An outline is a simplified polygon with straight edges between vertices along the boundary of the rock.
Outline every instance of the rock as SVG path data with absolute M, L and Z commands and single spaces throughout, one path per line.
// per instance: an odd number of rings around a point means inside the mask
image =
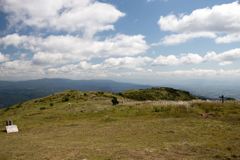
M 17 126 L 15 125 L 10 125 L 6 126 L 6 132 L 9 133 L 15 133 L 19 131 Z

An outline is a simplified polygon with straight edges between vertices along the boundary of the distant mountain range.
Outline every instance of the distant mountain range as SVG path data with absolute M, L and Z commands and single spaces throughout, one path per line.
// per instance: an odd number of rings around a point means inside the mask
M 160 83 L 160 85 L 143 85 L 131 83 L 123 83 L 110 80 L 80 80 L 58 79 L 37 79 L 39 80 L 17 81 L 0 81 L 0 108 L 9 106 L 18 103 L 23 102 L 30 99 L 42 97 L 49 95 L 53 93 L 62 91 L 67 90 L 97 91 L 123 92 L 124 91 L 134 89 L 142 89 L 154 87 L 170 87 L 174 88 L 188 91 L 194 95 L 201 97 L 216 99 L 221 95 L 224 94 L 225 96 L 240 99 L 240 83 L 234 82 L 236 81 L 231 81 L 224 83 L 221 81 L 213 81 L 213 82 L 201 80 L 194 80 L 186 82 L 182 81 L 173 83 L 169 81 L 168 83 Z
M 225 97 L 229 97 L 237 99 L 240 99 L 240 84 L 238 80 L 231 79 L 221 80 L 210 80 L 198 79 L 194 79 L 196 80 L 181 81 L 162 84 L 160 85 L 163 86 L 172 87 L 178 89 L 186 90 L 197 96 L 204 97 L 211 99 L 218 99 L 219 96 L 224 95 Z
M 43 97 L 53 93 L 58 92 L 65 90 L 70 90 L 70 89 L 86 91 L 101 91 L 120 92 L 125 91 L 131 89 L 142 89 L 152 87 L 147 85 L 142 85 L 127 83 L 122 83 L 109 80 L 80 80 L 58 79 L 40 79 L 38 80 L 18 81 L 14 82 L 10 81 L 0 81 L 0 107 L 5 107 L 31 99 L 36 98 Z

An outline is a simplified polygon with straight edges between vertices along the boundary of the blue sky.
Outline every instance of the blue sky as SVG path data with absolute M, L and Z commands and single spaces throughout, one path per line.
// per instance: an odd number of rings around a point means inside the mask
M 195 0 L 116 0 L 58 0 L 54 1 L 44 0 L 39 1 L 31 0 L 12 1 L 0 0 L 0 80 L 19 80 L 45 78 L 98 79 L 109 79 L 142 83 L 152 83 L 157 84 L 163 81 L 173 81 L 177 79 L 204 79 L 208 80 L 220 79 L 224 80 L 229 78 L 240 79 L 240 5 L 238 1 L 222 0 L 199 1 Z

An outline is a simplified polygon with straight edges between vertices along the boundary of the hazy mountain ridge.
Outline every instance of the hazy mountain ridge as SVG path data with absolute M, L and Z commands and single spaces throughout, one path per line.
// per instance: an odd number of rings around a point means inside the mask
M 126 83 L 122 83 L 109 80 L 79 80 L 59 79 L 39 79 L 39 80 L 17 81 L 18 82 L 0 81 L 0 107 L 4 107 L 25 101 L 31 99 L 36 98 L 43 97 L 56 92 L 60 92 L 61 91 L 70 89 L 86 91 L 102 91 L 119 92 L 131 89 L 136 89 L 147 88 L 151 86 Z

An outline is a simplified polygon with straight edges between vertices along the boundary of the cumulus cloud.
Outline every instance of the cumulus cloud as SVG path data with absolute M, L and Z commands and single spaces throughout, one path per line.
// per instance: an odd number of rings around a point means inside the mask
M 127 35 L 119 34 L 113 37 L 103 40 L 85 39 L 80 37 L 68 35 L 63 35 L 55 36 L 51 35 L 45 38 L 39 37 L 27 36 L 23 35 L 23 36 L 16 34 L 11 34 L 13 35 L 8 35 L 4 37 L 0 38 L 0 45 L 5 47 L 12 46 L 22 49 L 29 50 L 34 54 L 33 57 L 34 62 L 41 64 L 56 63 L 61 63 L 61 64 L 69 62 L 74 62 L 77 60 L 84 60 L 99 57 L 103 57 L 107 58 L 108 57 L 131 56 L 135 56 L 144 53 L 149 47 L 144 39 L 144 36 L 140 35 L 135 35 L 131 36 Z
M 237 49 L 234 49 L 227 51 L 217 54 L 216 52 L 210 52 L 206 54 L 204 58 L 207 60 L 213 61 L 224 62 L 229 62 L 237 60 L 240 58 L 240 48 L 235 48 Z
M 179 70 L 163 72 L 158 72 L 156 73 L 160 76 L 169 77 L 177 76 L 176 77 L 209 77 L 225 77 L 227 76 L 240 77 L 240 69 L 228 69 L 230 70 L 222 69 L 199 69 L 193 68 L 189 70 Z
M 161 55 L 154 60 L 153 64 L 156 65 L 172 65 L 189 64 L 198 64 L 203 62 L 204 61 L 204 57 L 203 57 L 198 54 L 188 53 L 189 54 L 184 54 L 179 57 L 178 57 L 174 55 L 163 56 Z
M 8 51 L 7 55 L 0 53 L 0 76 L 5 78 L 10 77 L 19 79 L 22 77 L 27 78 L 55 77 L 77 78 L 96 78 L 116 76 L 133 76 L 137 74 L 153 76 L 156 74 L 163 76 L 169 76 L 174 75 L 178 76 L 189 75 L 203 76 L 218 75 L 224 75 L 224 72 L 240 75 L 238 70 L 215 70 L 193 69 L 187 70 L 161 71 L 162 65 L 171 66 L 198 64 L 209 62 L 214 62 L 220 65 L 226 65 L 231 64 L 240 59 L 240 49 L 235 49 L 220 53 L 212 52 L 203 54 L 195 53 L 187 53 L 176 55 L 160 55 L 156 57 L 150 57 L 146 55 L 149 48 L 144 36 L 140 34 L 134 35 L 129 35 L 118 33 L 112 35 L 106 34 L 96 35 L 101 32 L 114 29 L 114 23 L 125 15 L 114 6 L 106 3 L 93 0 L 58 0 L 54 1 L 44 0 L 40 2 L 35 0 L 0 0 L 0 7 L 3 12 L 7 14 L 7 19 L 11 27 L 15 29 L 9 31 L 16 31 L 19 29 L 27 35 L 16 33 L 10 34 L 0 37 L 0 46 L 2 52 Z M 171 45 L 185 42 L 191 39 L 200 37 L 213 39 L 218 43 L 231 43 L 239 40 L 239 4 L 236 2 L 228 4 L 218 5 L 211 8 L 207 8 L 196 10 L 188 15 L 171 15 L 160 18 L 159 23 L 161 29 L 165 31 L 169 31 L 173 33 L 163 38 L 162 44 Z M 30 29 L 30 32 L 24 32 L 24 29 Z
M 35 0 L 20 0 L 22 1 L 14 0 L 1 0 L 0 6 L 2 9 L 2 11 L 8 14 L 8 20 L 11 26 L 19 25 L 32 27 L 40 29 L 49 29 L 62 31 L 69 32 L 81 32 L 88 37 L 92 37 L 96 33 L 100 31 L 110 30 L 114 29 L 113 23 L 115 23 L 119 18 L 124 16 L 125 14 L 121 12 L 112 5 L 105 3 L 100 2 L 93 0 L 53 0 L 55 1 L 43 0 L 39 1 Z
M 0 52 L 0 63 L 3 62 L 5 62 L 9 60 L 9 57 L 5 55 Z
M 6 35 L 5 37 L 1 37 L 0 40 L 0 44 L 4 46 L 4 47 L 11 46 L 9 45 L 17 47 L 21 44 L 29 39 L 29 37 L 25 36 L 20 36 L 16 33 L 14 34 Z
M 220 36 L 215 39 L 215 42 L 220 44 L 223 43 L 230 43 L 240 41 L 240 31 L 239 33 L 235 33 L 226 35 L 224 36 Z
M 166 36 L 163 38 L 161 44 L 168 45 L 173 45 L 183 43 L 189 40 L 197 38 L 210 38 L 212 39 L 216 37 L 216 34 L 215 33 L 207 32 L 198 32 L 196 33 L 188 33 L 174 34 Z
M 164 38 L 162 44 L 177 44 L 185 42 L 190 39 L 202 37 L 209 38 L 214 38 L 216 43 L 229 43 L 233 42 L 240 41 L 239 32 L 240 34 L 240 14 L 239 9 L 240 11 L 240 5 L 238 1 L 228 4 L 216 5 L 211 8 L 207 8 L 197 9 L 192 12 L 193 13 L 187 14 L 183 14 L 177 15 L 171 14 L 167 16 L 161 16 L 158 22 L 159 26 L 162 31 L 167 31 L 174 32 L 174 34 Z
M 66 54 L 58 53 L 52 53 L 40 52 L 36 52 L 38 53 L 34 54 L 32 60 L 34 64 L 41 65 L 48 65 L 55 66 L 55 65 L 57 66 L 62 65 L 70 63 L 68 62 L 74 63 L 75 60 L 77 60 L 73 57 Z
M 122 61 L 121 64 L 125 65 L 125 68 L 136 66 L 142 66 L 136 63 L 142 62 L 140 56 L 146 52 L 149 48 L 144 36 L 139 34 L 137 35 L 128 35 L 117 33 L 116 35 L 96 37 L 96 33 L 114 29 L 114 25 L 120 18 L 125 16 L 125 13 L 121 12 L 114 5 L 94 0 L 58 0 L 54 1 L 44 0 L 40 1 L 32 0 L 25 0 L 21 1 L 13 0 L 0 0 L 0 5 L 1 11 L 5 13 L 11 29 L 16 31 L 30 29 L 32 33 L 28 32 L 21 32 L 27 35 L 21 35 L 17 32 L 0 37 L 0 46 L 2 50 L 14 51 L 7 56 L 0 53 L 0 62 L 1 76 L 6 77 L 12 75 L 18 76 L 22 75 L 27 77 L 27 72 L 29 76 L 37 77 L 42 75 L 48 76 L 52 74 L 62 74 L 71 73 L 75 74 L 84 73 L 86 74 L 91 72 L 101 76 L 106 75 L 103 70 L 112 67 L 117 67 L 112 61 Z M 93 59 L 101 59 L 102 63 L 96 64 L 92 63 Z
M 102 65 L 105 68 L 113 68 L 117 69 L 121 68 L 137 70 L 144 70 L 144 68 L 148 68 L 149 63 L 152 62 L 152 58 L 148 57 L 142 57 L 138 56 L 140 57 L 129 57 L 113 58 L 109 58 L 104 61 Z
M 100 68 L 98 68 L 102 66 L 98 64 L 92 64 L 86 61 L 80 61 L 79 63 L 75 64 L 70 64 L 59 67 L 55 67 L 47 68 L 46 71 L 47 74 L 57 74 L 76 73 L 74 74 L 78 73 L 87 72 L 93 72 L 94 70 L 94 73 L 98 72 Z
M 75 64 L 69 64 L 57 67 L 50 67 L 46 66 L 42 67 L 31 62 L 27 60 L 15 60 L 6 62 L 0 65 L 0 72 L 2 77 L 9 79 L 14 79 L 16 78 L 23 79 L 48 77 L 59 77 L 59 76 L 67 78 L 81 78 L 86 79 L 95 77 L 96 78 L 116 77 L 120 77 L 139 76 L 143 78 L 143 76 L 152 77 L 160 76 L 163 77 L 209 77 L 224 77 L 229 76 L 236 77 L 240 77 L 240 69 L 206 69 L 196 68 L 181 70 L 177 70 L 161 71 L 153 69 L 154 70 L 150 69 L 146 66 L 150 64 L 152 60 L 148 57 L 138 57 L 136 61 L 133 57 L 126 57 L 121 59 L 118 58 L 114 59 L 109 59 L 103 62 L 104 63 L 95 64 L 85 61 L 81 61 Z M 118 68 L 118 67 L 124 68 L 122 70 Z
M 0 71 L 2 76 L 21 75 L 29 74 L 33 76 L 40 75 L 44 76 L 57 75 L 63 75 L 67 74 L 71 77 L 71 74 L 78 75 L 82 73 L 96 77 L 97 75 L 104 76 L 114 75 L 115 73 L 119 73 L 139 72 L 143 73 L 146 72 L 150 72 L 157 73 L 160 68 L 159 66 L 165 65 L 166 66 L 178 65 L 199 64 L 206 62 L 215 62 L 220 64 L 218 65 L 226 65 L 231 64 L 235 61 L 240 60 L 240 48 L 235 49 L 231 50 L 220 53 L 213 52 L 209 52 L 204 55 L 193 53 L 182 54 L 178 56 L 172 55 L 165 56 L 161 55 L 155 58 L 146 56 L 137 56 L 128 57 L 130 56 L 116 57 L 110 57 L 98 63 L 94 63 L 89 60 L 82 60 L 72 56 L 68 54 L 60 53 L 51 53 L 39 52 L 35 53 L 31 59 L 26 59 L 26 58 L 14 60 L 3 61 L 0 65 Z M 204 72 L 195 72 L 208 75 L 209 71 L 204 70 Z M 179 74 L 183 72 L 177 71 L 179 72 L 172 71 L 172 73 Z M 0 59 L 3 59 L 2 54 L 0 54 Z M 212 72 L 215 74 L 220 72 Z M 193 71 L 187 73 L 191 74 Z M 95 72 L 96 76 L 93 76 Z
M 0 64 L 0 78 L 3 79 L 9 80 L 10 79 L 14 80 L 19 79 L 28 79 L 37 78 L 41 78 L 45 76 L 46 76 L 44 68 L 43 68 L 33 65 L 31 61 L 23 60 L 11 60 L 13 61 L 8 61 L 4 63 Z
M 238 48 L 230 50 L 221 53 L 211 52 L 209 52 L 204 55 L 202 55 L 194 53 L 182 54 L 179 56 L 172 55 L 164 56 L 161 55 L 156 58 L 153 62 L 154 65 L 174 65 L 193 64 L 199 64 L 205 62 L 218 62 L 220 66 L 221 65 L 227 65 L 232 64 L 232 62 L 240 59 L 240 49 Z

